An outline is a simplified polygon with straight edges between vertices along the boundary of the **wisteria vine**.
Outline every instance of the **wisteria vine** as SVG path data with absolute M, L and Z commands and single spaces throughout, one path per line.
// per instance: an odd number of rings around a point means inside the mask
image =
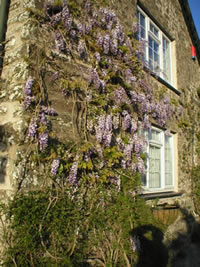
M 143 67 L 140 61 L 141 51 L 140 45 L 135 38 L 136 25 L 133 25 L 132 32 L 127 35 L 114 11 L 107 8 L 97 8 L 87 0 L 83 0 L 79 17 L 73 14 L 67 0 L 61 1 L 45 0 L 44 11 L 45 22 L 54 34 L 54 46 L 58 53 L 63 54 L 88 62 L 91 66 L 87 80 L 88 86 L 87 94 L 85 96 L 87 108 L 86 121 L 86 137 L 85 144 L 91 144 L 76 149 L 74 153 L 67 151 L 68 159 L 62 159 L 67 167 L 62 170 L 69 184 L 78 184 L 82 176 L 86 176 L 90 179 L 117 185 L 118 190 L 121 190 L 121 176 L 132 177 L 138 172 L 144 175 L 145 171 L 145 160 L 143 155 L 145 146 L 145 141 L 142 132 L 151 130 L 152 122 L 156 122 L 160 127 L 164 127 L 167 121 L 171 119 L 175 110 L 168 97 L 164 96 L 161 100 L 155 98 L 148 74 L 143 71 Z M 48 148 L 48 125 L 47 116 L 56 116 L 56 110 L 40 104 L 38 99 L 33 94 L 32 88 L 36 82 L 31 76 L 26 83 L 24 93 L 24 106 L 25 110 L 36 108 L 37 112 L 31 120 L 28 131 L 28 138 L 33 142 L 37 141 L 41 152 Z M 56 155 L 51 164 L 51 177 L 59 176 L 58 171 L 62 161 Z M 61 83 L 61 92 L 64 97 L 70 98 L 70 86 L 66 87 Z M 59 69 L 53 74 L 59 81 Z

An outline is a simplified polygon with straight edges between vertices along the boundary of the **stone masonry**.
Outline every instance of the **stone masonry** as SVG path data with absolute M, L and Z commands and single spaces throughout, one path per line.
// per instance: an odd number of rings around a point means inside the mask
M 27 125 L 24 115 L 22 102 L 23 98 L 24 85 L 30 74 L 29 61 L 27 60 L 30 56 L 34 46 L 32 44 L 37 42 L 38 34 L 37 22 L 30 15 L 29 8 L 40 8 L 42 1 L 36 0 L 11 0 L 7 25 L 5 52 L 3 64 L 3 68 L 0 80 L 0 131 L 1 135 L 0 146 L 0 187 L 2 199 L 7 195 L 16 190 L 25 170 L 23 159 L 24 136 L 26 135 Z M 183 107 L 183 112 L 182 117 L 174 121 L 169 122 L 168 126 L 178 137 L 177 152 L 178 150 L 177 184 L 176 191 L 184 193 L 180 196 L 169 198 L 166 197 L 159 202 L 161 203 L 167 202 L 173 204 L 178 202 L 183 206 L 187 206 L 192 208 L 192 199 L 191 192 L 192 184 L 190 170 L 198 161 L 195 155 L 195 149 L 196 136 L 199 126 L 199 100 L 196 89 L 200 87 L 200 70 L 198 60 L 193 61 L 191 57 L 191 46 L 195 43 L 191 36 L 191 30 L 186 22 L 180 2 L 177 0 L 140 0 L 141 5 L 145 7 L 162 27 L 173 37 L 173 55 L 175 90 L 173 90 L 152 76 L 153 89 L 159 93 L 164 88 L 170 96 L 176 102 Z M 71 125 L 69 121 L 68 109 L 64 109 L 61 102 L 58 101 L 56 88 L 49 88 L 50 98 L 53 107 L 57 109 L 60 116 L 53 122 L 53 126 L 56 131 L 58 138 L 68 138 L 65 134 L 67 128 L 70 132 Z M 116 10 L 125 28 L 130 30 L 136 21 L 136 9 L 137 5 L 136 0 L 112 0 L 110 3 L 111 7 Z M 31 184 L 36 186 L 38 183 L 36 175 L 32 177 Z M 60 61 L 65 67 L 68 65 L 62 62 L 64 59 L 60 56 Z

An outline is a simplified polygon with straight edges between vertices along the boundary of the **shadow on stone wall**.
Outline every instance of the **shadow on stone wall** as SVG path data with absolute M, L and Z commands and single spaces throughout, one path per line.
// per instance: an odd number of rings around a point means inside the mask
M 4 126 L 0 125 L 0 184 L 4 183 L 5 181 L 6 170 L 7 162 L 7 158 L 5 154 L 6 150 L 7 152 L 8 146 L 8 134 L 9 133 L 5 132 Z
M 164 237 L 163 232 L 159 229 L 151 225 L 145 225 L 135 229 L 132 233 L 132 236 L 137 236 L 137 240 L 139 240 L 139 258 L 138 262 L 136 266 L 139 267 L 165 267 L 167 266 L 168 258 L 168 251 L 164 244 L 162 242 Z
M 199 267 L 200 265 L 200 225 L 198 221 L 194 218 L 194 216 L 185 209 L 181 209 L 183 216 L 183 218 L 179 219 L 180 220 L 175 223 L 175 227 L 174 230 L 178 229 L 178 233 L 175 233 L 176 237 L 176 238 L 169 241 L 168 246 L 170 258 L 169 259 L 169 266 L 172 267 Z
M 172 225 L 170 225 L 165 235 L 169 235 L 164 237 L 164 235 L 162 231 L 154 226 L 150 225 L 145 225 L 137 228 L 131 233 L 134 240 L 139 240 L 137 246 L 139 254 L 139 259 L 136 267 L 200 267 L 200 225 L 194 217 L 194 216 L 184 209 L 181 209 L 183 216 L 179 217 Z
M 7 162 L 7 158 L 5 157 L 0 157 L 0 184 L 4 183 L 5 182 L 6 170 Z

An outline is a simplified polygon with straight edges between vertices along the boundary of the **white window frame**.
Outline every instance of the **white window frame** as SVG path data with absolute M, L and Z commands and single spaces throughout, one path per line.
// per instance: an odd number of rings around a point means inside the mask
M 174 139 L 175 135 L 171 134 L 168 138 L 170 138 L 171 158 L 171 177 L 172 181 L 170 185 L 166 185 L 166 180 L 167 178 L 165 174 L 166 165 L 165 148 L 166 145 L 165 140 L 165 131 L 155 127 L 154 128 L 153 126 L 151 131 L 146 131 L 143 133 L 146 141 L 146 147 L 145 151 L 146 157 L 146 175 L 143 176 L 143 180 L 145 180 L 145 185 L 143 182 L 143 185 L 144 193 L 148 193 L 170 191 L 174 191 L 175 189 L 175 143 Z M 150 156 L 149 154 L 151 145 L 155 147 L 160 148 L 160 186 L 156 187 L 151 187 L 150 184 Z M 154 130 L 159 136 L 159 140 L 153 140 L 151 139 L 152 133 Z
M 172 74 L 172 51 L 171 42 L 169 39 L 161 30 L 148 16 L 140 7 L 137 7 L 137 19 L 139 12 L 145 19 L 145 37 L 143 40 L 141 37 L 139 31 L 140 33 L 140 20 L 138 23 L 139 25 L 138 34 L 137 36 L 139 41 L 145 42 L 144 49 L 144 61 L 145 66 L 149 68 L 151 71 L 171 85 L 173 85 Z M 150 64 L 149 43 L 149 38 L 152 38 L 154 42 L 156 42 L 158 45 L 159 64 L 156 68 L 153 63 L 153 69 Z M 166 76 L 166 72 L 164 69 L 164 55 L 163 50 L 164 46 L 163 37 L 168 43 L 169 47 L 168 56 L 169 60 L 168 67 L 168 73 Z M 152 24 L 154 28 L 155 27 L 158 32 L 158 36 L 156 36 L 150 29 L 150 25 Z

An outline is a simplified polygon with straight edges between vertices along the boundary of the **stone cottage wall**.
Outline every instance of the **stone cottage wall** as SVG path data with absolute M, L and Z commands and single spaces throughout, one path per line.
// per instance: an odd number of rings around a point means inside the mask
M 0 179 L 0 188 L 3 195 L 17 189 L 19 184 L 29 188 L 41 184 L 38 177 L 39 173 L 44 175 L 42 163 L 39 170 L 35 169 L 29 177 L 24 179 L 26 171 L 27 165 L 24 158 L 29 149 L 25 143 L 27 132 L 27 115 L 24 114 L 22 102 L 23 98 L 24 85 L 27 79 L 32 72 L 29 62 L 29 58 L 37 67 L 42 59 L 41 51 L 46 51 L 50 58 L 52 55 L 56 59 L 55 63 L 63 66 L 63 71 L 68 72 L 70 76 L 77 80 L 83 75 L 87 76 L 87 72 L 90 65 L 77 61 L 77 64 L 72 64 L 69 58 L 61 56 L 54 51 L 50 53 L 51 45 L 44 46 L 45 40 L 45 35 L 49 34 L 44 27 L 39 35 L 37 22 L 30 16 L 30 12 L 27 8 L 41 7 L 41 1 L 19 0 L 11 0 L 7 29 L 4 61 L 0 84 L 0 131 L 2 137 L 0 143 L 0 164 L 1 168 Z M 198 101 L 196 90 L 200 85 L 199 67 L 198 62 L 191 59 L 191 49 L 192 41 L 185 22 L 180 5 L 178 0 L 145 0 L 140 1 L 163 27 L 174 39 L 175 50 L 174 51 L 174 63 L 176 63 L 176 69 L 175 74 L 178 93 L 173 91 L 152 77 L 152 81 L 154 90 L 160 92 L 164 87 L 177 104 L 182 106 L 184 110 L 182 116 L 173 121 L 169 122 L 168 126 L 178 135 L 178 190 L 184 192 L 181 197 L 170 198 L 169 202 L 174 203 L 178 200 L 184 205 L 192 205 L 191 198 L 191 180 L 190 171 L 195 162 L 195 134 L 199 126 L 198 123 L 199 112 Z M 47 93 L 52 107 L 57 111 L 59 116 L 52 119 L 52 127 L 54 135 L 61 141 L 72 138 L 77 138 L 77 134 L 80 129 L 73 127 L 73 122 L 76 118 L 71 117 L 73 107 L 72 103 L 68 103 L 62 98 L 60 98 L 60 92 L 57 85 L 51 83 L 51 79 L 54 68 L 49 68 L 45 80 L 48 87 Z M 136 23 L 136 1 L 127 0 L 119 1 L 110 1 L 111 7 L 116 10 L 126 30 L 132 29 L 133 23 Z M 81 66 L 82 72 L 79 71 Z
M 19 145 L 23 142 L 24 132 L 27 126 L 23 116 L 23 108 L 21 103 L 23 96 L 23 90 L 25 81 L 28 77 L 29 67 L 26 60 L 30 53 L 30 44 L 34 34 L 34 24 L 30 20 L 30 15 L 26 8 L 35 6 L 34 1 L 12 0 L 10 4 L 5 44 L 5 52 L 3 64 L 3 68 L 0 80 L 0 130 L 1 134 L 0 149 L 0 188 L 2 197 L 10 192 L 14 189 L 13 184 L 18 171 L 15 166 L 15 161 L 17 157 Z

